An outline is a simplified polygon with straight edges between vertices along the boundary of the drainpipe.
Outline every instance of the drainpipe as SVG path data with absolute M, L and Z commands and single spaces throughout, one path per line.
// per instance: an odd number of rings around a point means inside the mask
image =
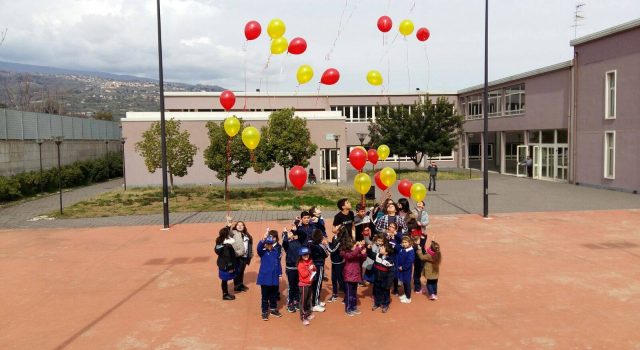
M 571 71 L 571 99 L 570 114 L 569 133 L 568 137 L 570 150 L 569 167 L 570 172 L 569 183 L 577 183 L 576 179 L 577 167 L 577 159 L 576 155 L 577 151 L 577 125 L 578 103 L 577 104 L 578 96 L 578 53 L 576 48 L 574 46 L 574 54 L 573 63 Z

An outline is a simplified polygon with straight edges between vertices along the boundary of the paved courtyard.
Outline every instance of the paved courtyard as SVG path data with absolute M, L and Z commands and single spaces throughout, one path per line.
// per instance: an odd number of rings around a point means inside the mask
M 554 182 L 527 179 L 490 173 L 489 196 L 490 215 L 498 213 L 552 211 L 597 210 L 624 209 L 640 208 L 640 195 Z M 152 215 L 81 219 L 46 220 L 32 221 L 34 217 L 54 211 L 58 209 L 58 196 L 54 195 L 41 199 L 0 209 L 0 227 L 11 228 L 89 227 L 144 225 L 162 225 L 162 213 Z M 482 194 L 483 188 L 482 179 L 438 181 L 438 192 L 429 192 L 426 200 L 429 213 L 433 215 L 468 214 L 482 214 L 483 210 Z M 63 205 L 67 206 L 93 197 L 100 193 L 120 188 L 122 179 L 120 179 L 63 193 Z M 191 213 L 170 213 L 170 224 L 183 223 L 224 222 L 225 212 L 195 212 Z M 292 211 L 245 211 L 233 213 L 234 218 L 249 221 L 265 221 L 286 219 L 294 217 L 299 213 Z M 322 208 L 326 216 L 331 218 L 338 209 L 333 207 Z M 393 190 L 392 199 L 400 198 L 400 194 Z M 382 197 L 381 191 L 377 189 L 377 199 Z
M 432 302 L 420 295 L 414 296 L 412 304 L 400 304 L 395 296 L 388 314 L 371 311 L 370 288 L 359 288 L 361 315 L 347 318 L 340 303 L 329 304 L 325 313 L 319 314 L 309 327 L 302 327 L 297 314 L 286 313 L 281 319 L 260 320 L 259 289 L 255 284 L 259 258 L 254 259 L 245 277 L 251 291 L 238 295 L 234 302 L 222 301 L 212 247 L 219 224 L 177 224 L 168 231 L 161 231 L 158 225 L 121 227 L 0 230 L 0 349 L 293 349 L 308 348 L 313 345 L 335 349 L 401 349 L 419 347 L 436 349 L 640 349 L 640 244 L 640 209 L 599 211 L 494 214 L 491 219 L 465 214 L 432 216 L 431 234 L 441 243 L 443 254 L 439 290 L 440 300 Z M 254 236 L 259 237 L 267 227 L 282 227 L 283 221 L 258 221 L 248 225 Z M 325 284 L 323 298 L 328 292 L 329 285 Z

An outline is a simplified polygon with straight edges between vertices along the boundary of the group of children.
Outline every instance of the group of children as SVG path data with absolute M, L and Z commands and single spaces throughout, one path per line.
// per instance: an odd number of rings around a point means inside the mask
M 442 258 L 439 244 L 432 240 L 428 246 L 426 229 L 429 219 L 422 201 L 414 210 L 410 210 L 408 200 L 402 199 L 395 204 L 390 198 L 368 212 L 363 205 L 358 205 L 354 214 L 348 200 L 344 198 L 336 203 L 340 211 L 335 215 L 332 227 L 333 236 L 328 239 L 321 211 L 315 207 L 303 212 L 290 226 L 283 229 L 281 241 L 277 230 L 268 230 L 257 245 L 256 252 L 261 259 L 257 282 L 261 286 L 262 302 L 261 308 L 263 320 L 267 321 L 269 316 L 282 317 L 278 309 L 279 294 L 279 281 L 282 276 L 281 257 L 285 253 L 285 271 L 288 282 L 286 311 L 293 313 L 299 310 L 302 323 L 307 326 L 314 317 L 314 312 L 324 312 L 327 304 L 321 300 L 322 285 L 325 278 L 325 260 L 330 259 L 332 294 L 325 302 L 337 302 L 340 291 L 344 293 L 343 301 L 346 315 L 351 316 L 359 315 L 357 291 L 358 286 L 373 285 L 373 310 L 381 309 L 383 313 L 388 312 L 391 301 L 391 291 L 398 296 L 401 303 L 411 303 L 412 283 L 414 292 L 427 294 L 430 300 L 437 300 L 437 286 L 440 262 Z M 222 280 L 223 300 L 231 300 L 236 298 L 228 292 L 227 281 L 234 278 L 235 291 L 242 292 L 247 290 L 242 281 L 242 275 L 252 256 L 252 240 L 243 222 L 238 222 L 233 228 L 229 217 L 227 226 L 220 230 L 215 250 L 218 255 L 219 276 Z M 401 282 L 403 294 L 398 294 Z M 424 279 L 427 287 L 422 288 Z

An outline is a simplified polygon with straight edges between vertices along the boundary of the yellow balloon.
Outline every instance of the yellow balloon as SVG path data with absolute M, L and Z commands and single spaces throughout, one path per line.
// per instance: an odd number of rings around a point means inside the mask
M 278 19 L 272 19 L 269 23 L 267 28 L 267 32 L 269 36 L 273 39 L 275 39 L 279 38 L 283 36 L 286 30 L 286 26 L 284 22 L 282 20 Z
M 241 126 L 240 122 L 236 116 L 230 116 L 225 119 L 224 124 L 224 129 L 228 136 L 230 137 L 234 137 L 239 131 Z
M 390 150 L 388 146 L 383 144 L 384 145 L 380 145 L 377 149 L 377 152 L 379 159 L 383 161 L 386 160 L 390 153 Z
M 423 200 L 426 197 L 427 191 L 425 187 L 422 183 L 414 183 L 411 188 L 410 191 L 411 197 L 414 201 L 419 202 Z
M 390 167 L 386 167 L 381 170 L 380 177 L 380 179 L 383 184 L 388 187 L 391 187 L 396 180 L 396 175 L 395 171 L 391 168 Z
M 354 179 L 354 187 L 356 191 L 362 195 L 365 195 L 369 190 L 371 186 L 371 178 L 365 173 L 359 173 Z
M 298 68 L 296 75 L 297 79 L 297 80 L 299 84 L 304 84 L 310 81 L 313 77 L 314 73 L 312 67 L 308 65 L 303 65 Z
M 382 76 L 379 71 L 375 70 L 370 70 L 367 74 L 367 80 L 371 85 L 378 86 L 382 84 L 383 80 Z
M 406 19 L 402 21 L 399 26 L 399 31 L 402 35 L 407 36 L 411 34 L 414 30 L 414 25 L 412 21 L 407 19 Z
M 283 37 L 278 37 L 280 38 L 273 39 L 271 43 L 271 53 L 274 54 L 281 54 L 288 50 L 288 43 L 287 39 Z
M 252 126 L 247 126 L 249 127 L 244 128 L 241 135 L 243 143 L 248 149 L 252 150 L 256 149 L 260 141 L 260 135 L 259 130 Z

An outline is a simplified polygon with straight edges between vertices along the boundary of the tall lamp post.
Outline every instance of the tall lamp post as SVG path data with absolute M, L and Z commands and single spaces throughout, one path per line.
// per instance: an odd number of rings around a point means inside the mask
M 339 138 L 340 140 L 340 135 L 338 134 L 334 134 L 334 139 L 336 146 L 336 157 L 338 158 L 339 149 L 338 144 Z M 337 174 L 336 185 L 339 186 L 339 175 L 340 169 L 337 169 Z M 337 164 L 337 159 L 336 162 Z
M 483 183 L 484 187 L 483 196 L 483 214 L 484 218 L 488 218 L 489 213 L 488 192 L 488 134 L 489 136 L 488 129 L 488 4 L 489 0 L 485 0 L 485 41 L 484 64 L 484 76 L 483 109 L 484 124 L 483 137 L 484 142 L 483 147 Z
M 357 133 L 357 136 L 360 142 L 360 145 L 363 146 L 363 143 L 367 135 L 366 133 Z
M 42 148 L 43 140 L 41 139 L 39 139 L 36 141 L 39 147 L 39 156 L 40 172 L 40 176 L 39 180 L 40 186 L 40 192 L 42 195 L 43 191 L 43 173 L 42 154 Z
M 160 112 L 161 118 L 160 122 L 161 130 L 161 145 L 162 175 L 163 197 L 163 226 L 165 230 L 169 229 L 169 198 L 167 172 L 167 156 L 166 143 L 165 120 L 164 89 L 163 68 L 162 51 L 161 28 L 161 21 L 160 0 L 157 0 L 157 17 L 158 47 L 159 69 L 159 82 L 160 104 Z
M 125 164 L 126 166 L 125 157 L 124 146 L 126 141 L 126 137 L 122 137 L 120 141 L 122 145 L 121 150 L 122 160 L 123 180 L 124 189 L 126 192 L 127 187 L 126 186 L 126 169 Z
M 60 150 L 60 146 L 63 141 L 63 137 L 61 136 L 57 136 L 53 138 L 53 140 L 57 146 L 58 169 L 58 176 L 59 194 L 60 212 L 61 216 L 63 214 L 62 197 L 62 193 L 61 172 L 61 161 Z

